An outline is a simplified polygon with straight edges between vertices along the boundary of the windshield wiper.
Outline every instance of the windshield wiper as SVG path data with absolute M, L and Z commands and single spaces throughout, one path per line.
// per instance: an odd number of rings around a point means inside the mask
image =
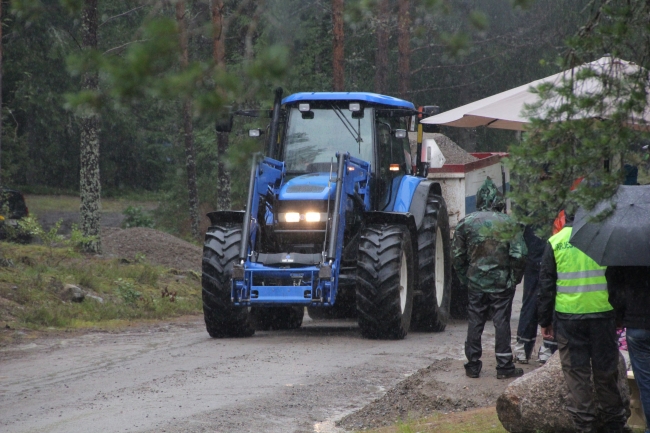
M 356 142 L 360 144 L 363 140 L 360 134 L 360 125 L 358 132 L 354 131 L 354 125 L 346 118 L 341 109 L 333 104 L 331 106 L 337 116 L 341 121 L 352 136 Z M 356 132 L 356 136 L 355 133 Z

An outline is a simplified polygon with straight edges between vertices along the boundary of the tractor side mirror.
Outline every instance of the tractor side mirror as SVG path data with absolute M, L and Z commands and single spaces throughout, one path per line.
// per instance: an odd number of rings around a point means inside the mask
M 440 113 L 440 106 L 431 105 L 429 106 L 423 106 L 419 108 L 421 113 L 419 117 L 421 119 L 423 119 Z M 421 124 L 422 126 L 423 132 L 430 133 L 440 133 L 440 126 L 431 124 Z
M 215 122 L 215 128 L 217 132 L 229 133 L 232 131 L 233 123 L 234 116 L 229 107 L 228 106 L 227 113 L 222 114 Z

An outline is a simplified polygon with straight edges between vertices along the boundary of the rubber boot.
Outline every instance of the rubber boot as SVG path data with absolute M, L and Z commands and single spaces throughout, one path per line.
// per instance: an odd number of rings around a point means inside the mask
M 540 347 L 538 354 L 538 362 L 541 364 L 545 364 L 547 360 L 551 357 L 552 353 L 551 349 L 543 344 Z
M 524 364 L 528 364 L 529 361 L 527 357 L 526 358 L 525 347 L 524 342 L 518 340 L 515 344 L 514 347 L 513 351 L 514 361 L 516 363 Z
M 497 379 L 504 379 L 523 376 L 524 372 L 523 369 L 519 368 L 514 368 L 513 370 L 506 372 L 501 373 L 497 373 Z

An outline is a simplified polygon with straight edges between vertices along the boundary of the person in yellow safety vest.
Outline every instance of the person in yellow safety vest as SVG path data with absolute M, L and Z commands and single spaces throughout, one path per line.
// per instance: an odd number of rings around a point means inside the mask
M 545 338 L 555 336 L 558 344 L 563 373 L 569 390 L 569 403 L 566 408 L 571 414 L 577 432 L 595 432 L 597 418 L 591 383 L 592 373 L 598 404 L 598 419 L 602 420 L 604 429 L 608 433 L 623 432 L 626 420 L 626 411 L 618 387 L 618 365 L 619 355 L 616 332 L 615 313 L 609 301 L 609 295 L 605 273 L 606 269 L 568 242 L 572 232 L 573 215 L 566 211 L 566 227 L 549 239 L 542 257 L 538 298 L 538 322 Z M 552 325 L 555 314 L 555 330 Z

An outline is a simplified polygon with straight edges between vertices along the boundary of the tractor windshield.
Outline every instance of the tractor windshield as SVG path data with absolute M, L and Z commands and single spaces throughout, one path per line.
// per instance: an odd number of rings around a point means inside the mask
M 372 163 L 372 120 L 373 116 L 372 109 L 366 108 L 363 116 L 354 116 L 359 118 L 353 118 L 353 113 L 346 108 L 339 108 L 334 105 L 329 107 L 313 108 L 309 113 L 302 113 L 296 107 L 290 110 L 288 125 L 285 137 L 284 158 L 285 166 L 288 171 L 308 172 L 321 171 L 329 171 L 331 161 L 336 162 L 336 152 L 348 152 L 353 156 Z

